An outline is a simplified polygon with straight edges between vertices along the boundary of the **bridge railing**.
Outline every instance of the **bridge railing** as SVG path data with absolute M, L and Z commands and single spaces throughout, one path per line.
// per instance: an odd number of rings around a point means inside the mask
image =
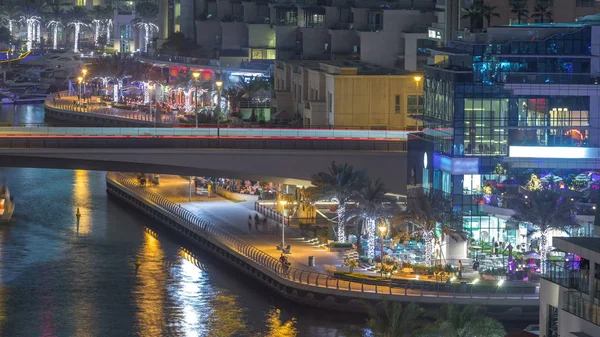
M 165 128 L 143 127 L 138 128 L 128 127 L 42 127 L 34 128 L 12 127 L 0 127 L 0 135 L 26 135 L 89 136 L 154 136 L 191 137 L 202 136 L 215 137 L 219 135 L 223 137 L 258 137 L 267 139 L 288 138 L 307 140 L 328 140 L 332 139 L 347 140 L 371 140 L 406 141 L 410 131 L 387 131 L 365 130 L 337 130 L 315 129 L 268 129 L 246 128 L 208 127 L 198 128 Z
M 150 123 L 154 121 L 154 117 L 152 115 L 145 113 L 122 109 L 105 107 L 99 104 L 77 104 L 75 100 L 71 103 L 65 103 L 64 100 L 55 102 L 51 99 L 46 99 L 45 106 L 70 112 L 97 114 L 116 118 L 131 119 L 138 121 L 142 121 Z M 178 123 L 178 119 L 174 116 L 168 115 L 162 115 L 161 119 L 158 123 L 174 125 Z
M 402 280 L 377 281 L 373 280 L 352 280 L 344 279 L 331 275 L 283 265 L 279 260 L 253 246 L 236 236 L 185 209 L 172 201 L 139 185 L 138 181 L 120 173 L 108 173 L 107 178 L 116 182 L 124 188 L 176 217 L 188 227 L 204 237 L 209 237 L 241 256 L 249 263 L 263 268 L 276 277 L 304 285 L 341 291 L 395 295 L 414 297 L 429 297 L 455 299 L 464 299 L 478 301 L 487 301 L 491 304 L 498 300 L 507 300 L 534 301 L 540 298 L 534 293 L 530 293 L 532 286 L 522 287 L 511 287 L 510 291 L 505 287 L 491 288 L 483 292 L 475 285 L 465 284 L 425 283 L 398 282 Z

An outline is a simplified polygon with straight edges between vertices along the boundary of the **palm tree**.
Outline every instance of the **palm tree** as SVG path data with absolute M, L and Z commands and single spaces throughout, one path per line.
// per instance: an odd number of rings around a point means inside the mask
M 544 19 L 548 19 L 548 22 L 552 22 L 552 12 L 553 11 L 549 10 L 548 6 L 540 5 L 536 5 L 534 8 L 533 12 L 534 12 L 531 16 L 531 18 L 539 18 L 540 22 L 540 23 L 544 23 Z
M 110 2 L 104 7 L 105 13 L 105 17 L 104 21 L 106 32 L 106 40 L 107 45 L 110 44 L 111 40 L 111 32 L 113 28 L 113 23 L 114 9 L 111 2 Z
M 239 103 L 243 98 L 247 96 L 247 93 L 241 85 L 235 84 L 236 85 L 231 85 L 224 89 L 223 88 L 222 94 L 225 99 L 229 102 L 231 108 L 236 111 L 239 109 Z
M 35 35 L 37 27 L 41 20 L 39 7 L 38 7 L 33 4 L 29 4 L 19 9 L 21 13 L 20 21 L 25 23 L 27 30 L 27 50 L 30 51 L 33 47 L 33 42 L 36 40 Z
M 579 227 L 574 215 L 575 207 L 574 203 L 568 198 L 562 197 L 560 192 L 553 189 L 542 189 L 536 190 L 528 191 L 524 198 L 517 198 L 513 206 L 515 213 L 511 220 L 525 223 L 529 223 L 533 225 L 540 236 L 540 258 L 543 273 L 545 270 L 545 262 L 547 258 L 548 248 L 547 236 L 551 230 L 561 230 L 565 231 L 572 228 Z
M 18 6 L 10 2 L 5 4 L 0 11 L 0 15 L 7 24 L 12 38 L 15 28 L 19 26 L 21 17 L 21 12 Z
M 529 15 L 529 11 L 525 2 L 517 2 L 512 4 L 511 7 L 511 11 L 512 13 L 517 15 L 518 23 L 519 24 L 523 23 L 522 22 L 522 17 L 524 17 L 527 19 Z
M 487 21 L 487 27 L 490 27 L 491 23 L 491 17 L 493 16 L 498 18 L 501 16 L 495 11 L 497 7 L 495 6 L 483 5 L 481 8 L 481 14 Z
M 110 56 L 97 58 L 95 62 L 88 66 L 89 76 L 93 78 L 97 78 L 102 80 L 105 87 L 110 82 L 114 83 L 113 96 L 113 101 L 118 103 L 119 93 L 119 89 L 122 85 L 122 82 L 124 78 L 132 76 L 135 71 L 135 62 L 134 58 L 123 54 L 115 54 Z
M 453 208 L 452 201 L 446 194 L 438 190 L 430 190 L 426 192 L 421 189 L 415 189 L 408 193 L 406 210 L 399 214 L 397 219 L 401 220 L 404 224 L 409 223 L 415 229 L 415 233 L 408 233 L 408 236 L 417 236 L 424 239 L 425 243 L 425 261 L 426 265 L 431 266 L 434 243 L 443 238 L 437 238 L 436 231 L 438 228 L 444 236 L 448 236 L 456 241 L 467 238 L 462 228 L 463 222 L 462 217 L 454 212 Z M 403 237 L 407 235 L 404 231 L 400 231 Z M 399 241 L 396 237 L 395 241 Z
M 460 17 L 464 19 L 468 18 L 470 22 L 470 24 L 471 30 L 482 29 L 483 27 L 483 16 L 481 6 L 475 4 L 471 4 L 471 6 L 467 8 L 463 8 L 463 10 L 467 12 L 462 17 Z
M 484 315 L 484 311 L 479 307 L 472 305 L 467 306 L 462 309 L 456 304 L 447 304 L 438 314 L 436 323 L 425 328 L 419 336 L 426 337 L 470 337 L 474 336 L 497 337 L 502 337 L 506 335 L 506 331 L 501 323 L 491 318 Z
M 419 327 L 421 318 L 424 311 L 416 303 L 411 303 L 405 306 L 401 303 L 397 303 L 384 302 L 384 315 L 380 314 L 374 306 L 367 306 L 369 317 L 367 324 L 376 337 L 408 337 L 413 336 Z
M 91 19 L 91 22 L 94 27 L 94 42 L 95 46 L 98 46 L 98 40 L 101 33 L 102 24 L 104 23 L 107 17 L 107 12 L 105 8 L 101 6 L 97 5 L 93 6 L 92 10 L 89 14 Z
M 358 208 L 354 210 L 350 210 L 348 218 L 358 217 L 363 219 L 366 221 L 367 233 L 368 236 L 367 241 L 368 245 L 366 254 L 368 258 L 374 258 L 375 254 L 375 248 L 376 226 L 377 221 L 391 216 L 390 208 L 385 206 L 384 204 L 387 200 L 385 195 L 387 192 L 382 181 L 380 179 L 372 180 L 367 178 L 361 188 L 356 193 L 356 200 L 358 203 Z
M 80 6 L 76 6 L 69 10 L 66 14 L 70 21 L 67 26 L 73 26 L 75 31 L 74 42 L 74 52 L 78 52 L 79 48 L 79 38 L 81 27 L 89 27 L 89 22 L 88 24 L 89 18 L 88 13 L 85 7 Z
M 64 6 L 71 5 L 68 3 L 63 3 L 59 0 L 53 0 L 48 3 L 46 10 L 46 17 L 48 21 L 47 26 L 48 28 L 52 29 L 53 49 L 57 49 L 58 40 L 58 28 L 62 25 L 62 21 L 64 18 L 65 12 L 62 7 Z
M 150 36 L 154 31 L 158 32 L 158 26 L 154 23 L 158 16 L 158 6 L 148 1 L 144 1 L 138 4 L 137 3 L 135 12 L 136 18 L 132 20 L 132 23 L 145 31 L 144 38 L 145 43 L 143 48 L 144 52 L 148 52 L 148 47 Z
M 314 202 L 322 199 L 333 200 L 338 203 L 337 212 L 338 223 L 337 226 L 337 240 L 343 243 L 346 239 L 345 230 L 346 213 L 346 203 L 351 200 L 357 190 L 361 188 L 365 179 L 365 173 L 363 170 L 359 171 L 355 171 L 352 165 L 344 164 L 337 164 L 333 161 L 328 172 L 320 172 L 312 176 L 312 186 L 307 191 L 308 198 Z

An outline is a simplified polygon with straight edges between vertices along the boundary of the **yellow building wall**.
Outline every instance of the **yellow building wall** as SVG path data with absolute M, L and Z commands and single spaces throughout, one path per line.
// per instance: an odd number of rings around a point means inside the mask
M 399 76 L 395 75 L 381 76 L 359 76 L 342 76 L 336 75 L 334 79 L 333 97 L 334 111 L 334 121 L 336 126 L 351 126 L 355 127 L 364 126 L 384 126 L 390 129 L 401 129 L 411 126 L 416 126 L 416 122 L 412 119 L 407 117 L 407 95 L 422 95 L 422 83 L 417 84 L 412 76 Z M 400 113 L 395 113 L 395 95 L 400 95 Z

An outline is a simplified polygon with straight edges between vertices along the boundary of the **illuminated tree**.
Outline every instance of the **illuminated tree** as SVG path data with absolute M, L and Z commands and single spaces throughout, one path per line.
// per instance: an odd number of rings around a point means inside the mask
M 536 174 L 531 174 L 530 180 L 527 182 L 526 187 L 527 190 L 532 191 L 538 190 L 542 189 L 542 185 L 541 181 Z
M 12 3 L 5 3 L 0 11 L 0 16 L 5 23 L 8 24 L 8 28 L 10 32 L 11 38 L 12 38 L 15 28 L 19 26 L 21 18 L 21 12 L 18 6 Z
M 413 225 L 415 233 L 402 233 L 408 236 L 417 236 L 423 238 L 425 242 L 425 263 L 428 267 L 432 265 L 433 248 L 435 243 L 438 239 L 436 231 L 455 240 L 465 239 L 465 234 L 463 230 L 463 222 L 462 217 L 454 212 L 451 197 L 438 190 L 431 189 L 426 192 L 419 188 L 412 191 L 408 194 L 406 210 L 405 210 L 395 218 Z
M 105 9 L 105 16 L 104 23 L 106 31 L 106 44 L 110 44 L 111 38 L 111 33 L 114 27 L 113 24 L 114 8 L 112 7 L 112 3 L 110 3 L 105 6 L 104 11 Z
M 58 28 L 63 25 L 62 22 L 64 18 L 65 12 L 62 8 L 62 6 L 70 5 L 67 3 L 63 3 L 59 0 L 53 0 L 55 1 L 48 2 L 46 8 L 46 12 L 45 16 L 48 21 L 46 26 L 52 31 L 53 49 L 58 49 Z
M 312 176 L 312 186 L 307 190 L 307 194 L 310 200 L 314 202 L 318 200 L 331 200 L 337 202 L 337 240 L 343 243 L 346 239 L 345 231 L 346 215 L 346 204 L 364 184 L 365 176 L 365 171 L 355 171 L 353 166 L 346 164 L 336 164 L 334 161 L 327 172 L 320 172 Z
M 512 209 L 516 212 L 511 219 L 515 221 L 532 224 L 540 236 L 540 256 L 543 273 L 545 270 L 545 262 L 547 258 L 548 248 L 547 236 L 551 230 L 561 230 L 565 231 L 572 228 L 579 227 L 579 225 L 575 219 L 575 204 L 568 198 L 562 197 L 559 191 L 551 189 L 534 189 L 525 194 L 526 198 L 518 198 Z
M 98 46 L 98 40 L 101 33 L 101 29 L 104 21 L 106 18 L 106 10 L 102 6 L 96 5 L 97 6 L 93 6 L 92 10 L 90 13 L 91 21 L 94 31 L 94 42 L 95 46 Z
M 89 19 L 87 11 L 84 7 L 76 6 L 71 9 L 67 12 L 67 16 L 70 20 L 68 26 L 73 26 L 75 31 L 74 34 L 74 45 L 73 49 L 75 53 L 79 51 L 79 38 L 80 32 L 82 27 L 89 27 L 88 20 Z
M 506 175 L 507 172 L 505 168 L 499 163 L 498 162 L 493 172 L 496 176 L 497 181 L 500 182 L 500 177 Z
M 144 31 L 144 42 L 145 40 L 143 51 L 147 52 L 151 34 L 154 32 L 158 32 L 158 26 L 154 22 L 158 16 L 158 6 L 148 1 L 144 1 L 137 4 L 135 11 L 136 18 L 132 20 L 132 24 L 136 25 L 136 26 Z
M 387 218 L 391 216 L 390 207 L 384 204 L 387 200 L 385 194 L 388 193 L 380 179 L 372 180 L 367 178 L 361 188 L 357 191 L 355 200 L 358 202 L 358 208 L 348 211 L 349 217 L 359 217 L 364 219 L 366 223 L 367 235 L 367 250 L 366 254 L 368 258 L 375 258 L 375 240 L 377 233 L 377 223 L 379 220 Z
M 30 51 L 33 47 L 33 43 L 35 39 L 35 35 L 37 26 L 42 18 L 39 15 L 39 8 L 34 6 L 35 5 L 30 5 L 25 7 L 20 10 L 22 14 L 20 18 L 21 22 L 25 23 L 27 30 L 27 50 Z

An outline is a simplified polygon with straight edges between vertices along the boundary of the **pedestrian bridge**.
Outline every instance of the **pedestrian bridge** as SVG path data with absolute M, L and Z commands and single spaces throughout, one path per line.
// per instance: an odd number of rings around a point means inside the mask
M 348 163 L 360 169 L 366 169 L 371 177 L 383 179 L 391 192 L 404 194 L 406 187 L 406 131 L 336 130 L 272 129 L 197 128 L 129 128 L 41 127 L 35 128 L 14 127 L 0 129 L 0 166 L 17 167 L 33 167 L 163 173 L 187 175 L 204 175 L 256 180 L 263 180 L 308 186 L 312 174 L 327 169 L 331 162 Z

